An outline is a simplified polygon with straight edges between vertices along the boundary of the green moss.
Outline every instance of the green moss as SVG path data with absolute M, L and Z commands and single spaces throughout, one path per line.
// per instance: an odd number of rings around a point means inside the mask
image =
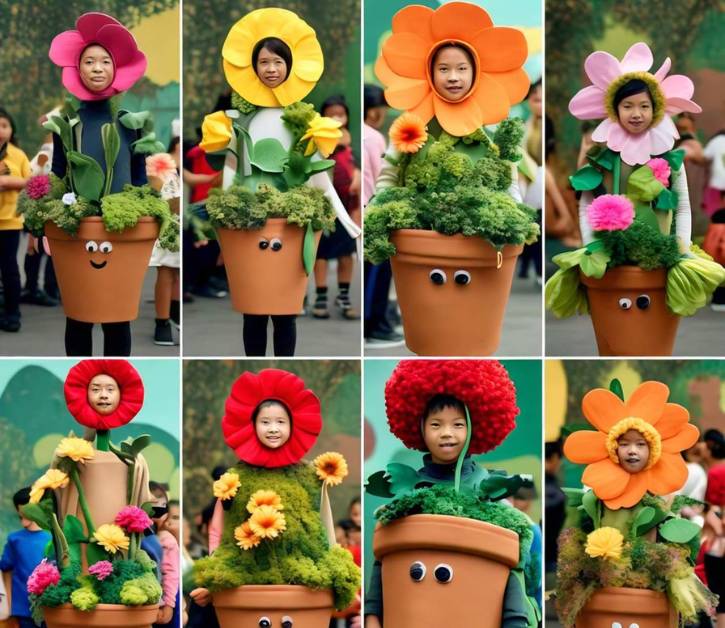
M 155 604 L 161 599 L 162 589 L 160 584 L 153 574 L 148 572 L 137 578 L 124 582 L 120 591 L 120 603 L 132 606 Z
M 604 242 L 611 259 L 608 264 L 609 268 L 624 265 L 636 265 L 645 270 L 653 270 L 659 268 L 669 268 L 677 263 L 681 257 L 676 235 L 663 235 L 659 230 L 640 221 L 634 221 L 630 227 L 622 231 L 602 232 L 598 235 Z
M 519 161 L 521 157 L 520 148 L 525 132 L 523 121 L 518 118 L 510 118 L 502 121 L 498 126 L 494 134 L 493 141 L 500 151 L 500 157 L 505 160 L 512 162 Z
M 82 611 L 89 611 L 95 608 L 99 602 L 99 598 L 96 594 L 91 586 L 84 586 L 84 587 L 77 589 L 71 594 L 70 599 L 71 604 L 76 608 Z
M 310 122 L 314 117 L 316 112 L 313 105 L 305 102 L 297 102 L 285 107 L 282 117 L 283 122 L 287 128 L 292 134 L 296 143 L 301 136 L 305 134 Z
M 253 113 L 257 110 L 257 106 L 253 104 L 246 100 L 242 97 L 236 92 L 232 90 L 231 102 L 232 106 L 236 109 L 241 113 L 247 115 Z

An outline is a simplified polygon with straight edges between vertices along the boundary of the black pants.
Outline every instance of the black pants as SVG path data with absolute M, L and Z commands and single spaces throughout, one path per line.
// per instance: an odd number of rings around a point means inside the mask
M 217 268 L 216 263 L 219 256 L 220 249 L 217 241 L 210 241 L 206 246 L 197 248 L 193 246 L 194 240 L 193 234 L 188 230 L 183 231 L 183 272 L 184 292 L 190 292 L 202 287 Z
M 390 262 L 386 261 L 379 265 L 374 265 L 368 262 L 364 264 L 365 304 L 364 327 L 364 334 L 366 338 L 374 331 L 380 331 L 384 333 L 392 332 L 392 328 L 387 318 L 387 314 L 392 273 Z
M 67 356 L 80 357 L 93 355 L 92 338 L 92 332 L 94 324 L 79 321 L 66 317 L 65 346 Z M 114 323 L 102 323 L 104 339 L 104 356 L 126 357 L 131 355 L 131 341 L 130 322 L 118 322 Z
M 37 253 L 33 255 L 26 254 L 24 263 L 24 267 L 26 278 L 25 289 L 32 293 L 36 291 L 39 287 L 39 281 L 40 269 L 42 258 L 46 255 L 41 243 Z M 58 296 L 58 288 L 51 257 L 47 257 L 44 276 L 44 289 L 47 294 L 54 297 Z
M 296 344 L 296 315 L 256 315 L 244 314 L 243 329 L 243 338 L 245 353 L 247 357 L 265 357 L 267 341 L 267 330 L 268 320 L 271 316 L 273 324 L 273 344 L 275 356 L 294 356 Z
M 20 317 L 20 311 L 19 306 L 21 289 L 19 268 L 17 261 L 17 254 L 20 238 L 21 230 L 17 229 L 0 230 L 0 276 L 3 285 L 5 302 L 4 313 L 7 319 L 18 321 Z
M 705 572 L 707 577 L 709 587 L 712 592 L 719 596 L 720 600 L 716 610 L 718 614 L 725 613 L 725 557 L 717 557 L 709 554 L 705 554 L 704 559 Z

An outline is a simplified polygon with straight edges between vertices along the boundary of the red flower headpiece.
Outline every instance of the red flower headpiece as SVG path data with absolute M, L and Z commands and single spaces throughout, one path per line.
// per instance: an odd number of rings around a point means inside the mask
M 303 379 L 289 372 L 278 369 L 265 369 L 256 374 L 245 372 L 234 383 L 225 405 L 225 415 L 222 421 L 222 429 L 226 443 L 242 461 L 253 465 L 272 468 L 298 463 L 313 445 L 322 428 L 320 401 L 312 391 L 306 388 Z M 265 400 L 278 400 L 290 411 L 292 424 L 290 438 L 285 444 L 276 449 L 267 448 L 258 440 L 252 418 L 255 409 Z
M 142 408 L 144 397 L 144 389 L 143 382 L 138 372 L 128 361 L 122 360 L 89 359 L 83 360 L 71 368 L 66 378 L 64 392 L 68 410 L 79 423 L 87 427 L 99 430 L 106 430 L 123 426 L 132 420 Z M 88 402 L 88 387 L 91 380 L 99 374 L 106 374 L 116 381 L 120 389 L 120 403 L 113 413 L 106 415 L 99 414 Z
M 439 394 L 451 395 L 465 404 L 469 411 L 472 427 L 472 437 L 468 453 L 475 454 L 488 452 L 498 446 L 515 427 L 515 418 L 520 412 L 516 404 L 515 387 L 503 365 L 499 361 L 457 360 L 403 360 L 397 365 L 385 388 L 386 410 L 391 431 L 410 449 L 427 451 L 421 429 L 421 423 L 426 406 L 431 398 Z

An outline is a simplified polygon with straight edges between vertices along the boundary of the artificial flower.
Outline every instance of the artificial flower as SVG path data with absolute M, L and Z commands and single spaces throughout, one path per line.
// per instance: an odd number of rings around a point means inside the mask
M 627 229 L 631 225 L 634 220 L 634 207 L 631 201 L 625 195 L 614 195 L 607 194 L 598 196 L 594 199 L 587 209 L 587 217 L 593 230 L 598 231 L 614 231 Z
M 258 508 L 262 506 L 269 506 L 277 510 L 283 510 L 284 508 L 280 496 L 274 491 L 261 489 L 252 494 L 246 506 L 248 512 L 253 513 Z
M 273 507 L 264 505 L 254 511 L 248 521 L 251 531 L 261 539 L 275 538 L 286 529 L 286 521 L 284 515 Z
M 39 503 L 46 489 L 52 489 L 65 488 L 69 483 L 69 478 L 67 474 L 59 469 L 49 469 L 46 473 L 35 481 L 31 487 L 30 498 L 30 503 L 35 504 Z
M 167 153 L 158 153 L 147 156 L 145 163 L 147 177 L 156 177 L 164 181 L 176 174 L 177 168 L 176 163 L 171 155 Z
M 202 150 L 208 153 L 220 151 L 227 148 L 232 137 L 232 121 L 224 111 L 218 111 L 206 116 L 202 124 L 202 140 L 199 145 Z
M 49 193 L 51 188 L 49 176 L 47 175 L 37 175 L 29 179 L 26 184 L 26 193 L 29 198 L 36 200 L 41 199 Z
M 528 52 L 526 40 L 522 32 L 513 28 L 495 27 L 488 13 L 480 7 L 469 3 L 451 2 L 434 9 L 418 5 L 408 6 L 397 12 L 393 19 L 392 34 L 383 44 L 382 53 L 375 66 L 375 73 L 385 87 L 386 100 L 391 107 L 415 113 L 425 124 L 435 116 L 443 129 L 450 134 L 458 137 L 470 134 L 483 125 L 496 123 L 508 117 L 510 108 L 526 96 L 530 82 L 523 68 Z M 474 58 L 476 72 L 471 89 L 460 101 L 450 102 L 437 93 L 432 82 L 429 69 L 432 57 L 441 45 L 452 41 L 461 42 Z
M 49 562 L 44 558 L 35 568 L 27 580 L 27 589 L 29 593 L 36 595 L 42 595 L 48 586 L 55 585 L 60 581 L 61 574 L 55 565 Z
M 94 458 L 95 454 L 92 444 L 84 439 L 76 437 L 66 437 L 61 440 L 55 451 L 55 455 L 59 457 L 67 457 L 72 459 L 73 461 L 83 463 Z
M 113 573 L 113 566 L 111 562 L 106 560 L 102 560 L 95 563 L 88 568 L 88 573 L 96 577 L 100 581 L 104 580 Z
M 237 545 L 243 550 L 249 550 L 259 545 L 262 539 L 262 538 L 254 533 L 250 525 L 249 521 L 245 521 L 244 523 L 234 529 L 234 536 L 237 542 Z
M 341 128 L 341 123 L 329 117 L 321 116 L 317 113 L 313 116 L 306 131 L 300 141 L 309 140 L 304 154 L 307 156 L 312 155 L 317 149 L 323 157 L 328 157 L 334 150 L 342 136 Z
M 407 112 L 397 118 L 390 127 L 389 133 L 390 139 L 395 149 L 402 153 L 416 153 L 424 146 L 428 138 L 425 124 L 420 117 L 415 114 Z
M 95 530 L 93 539 L 107 551 L 114 554 L 120 550 L 128 550 L 130 541 L 120 526 L 113 524 L 104 524 Z
M 220 478 L 213 483 L 213 492 L 214 496 L 224 501 L 233 498 L 236 494 L 241 484 L 239 478 L 238 474 L 231 472 L 226 472 L 220 476 Z
M 74 205 L 72 204 L 76 203 L 77 199 L 76 195 L 72 192 L 68 192 L 64 194 L 63 195 L 61 199 L 63 204 L 67 206 Z
M 602 527 L 595 530 L 588 535 L 585 550 L 586 554 L 594 558 L 598 557 L 609 560 L 614 559 L 619 559 L 622 553 L 624 538 L 622 534 L 618 529 L 611 527 Z
M 316 457 L 313 462 L 319 479 L 329 485 L 339 485 L 348 474 L 348 466 L 343 456 L 336 452 L 326 452 Z
M 665 153 L 673 148 L 675 139 L 680 137 L 670 116 L 684 111 L 699 113 L 702 109 L 691 100 L 694 92 L 694 83 L 685 75 L 672 75 L 667 77 L 671 64 L 669 57 L 653 75 L 649 71 L 653 63 L 653 55 L 647 44 L 640 42 L 630 47 L 621 61 L 605 51 L 596 51 L 588 56 L 584 65 L 586 73 L 592 84 L 580 90 L 569 103 L 569 110 L 575 117 L 585 120 L 604 119 L 593 132 L 592 139 L 596 142 L 604 142 L 612 150 L 621 154 L 622 161 L 630 165 L 644 164 L 654 155 Z M 635 135 L 628 133 L 620 124 L 612 102 L 617 89 L 632 79 L 639 79 L 647 83 L 654 102 L 653 122 L 647 130 Z
M 641 384 L 624 403 L 614 392 L 604 389 L 595 389 L 586 394 L 582 402 L 583 414 L 598 431 L 576 431 L 567 438 L 564 445 L 564 454 L 574 463 L 587 465 L 581 481 L 592 488 L 597 497 L 611 510 L 633 507 L 648 492 L 657 495 L 665 495 L 680 489 L 687 480 L 687 466 L 679 453 L 697 443 L 699 430 L 689 422 L 689 412 L 682 406 L 667 402 L 669 388 L 661 382 L 649 381 Z M 620 465 L 616 456 L 616 439 L 629 429 L 636 429 L 642 433 L 650 446 L 648 467 L 636 473 L 629 473 Z
M 651 169 L 655 178 L 666 187 L 669 187 L 669 180 L 671 173 L 671 169 L 668 162 L 662 158 L 653 158 L 648 161 L 646 165 Z
M 252 11 L 233 25 L 228 34 L 222 49 L 223 67 L 227 81 L 240 96 L 254 105 L 265 107 L 283 107 L 301 100 L 312 90 L 322 74 L 324 67 L 322 50 L 313 29 L 293 12 L 278 8 L 266 8 Z M 275 87 L 268 87 L 260 80 L 252 66 L 252 51 L 258 42 L 269 37 L 279 38 L 289 47 L 292 59 L 286 80 Z
M 125 506 L 115 517 L 114 522 L 122 528 L 128 533 L 141 533 L 152 525 L 152 521 L 146 512 L 140 508 L 135 506 Z

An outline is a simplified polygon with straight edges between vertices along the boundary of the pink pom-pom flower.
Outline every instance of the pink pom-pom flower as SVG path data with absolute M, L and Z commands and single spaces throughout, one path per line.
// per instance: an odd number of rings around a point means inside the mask
M 152 521 L 145 511 L 135 506 L 126 506 L 117 515 L 114 522 L 121 527 L 128 533 L 140 533 L 152 525 Z
M 49 177 L 46 175 L 39 175 L 30 178 L 26 185 L 26 194 L 32 199 L 37 200 L 44 197 L 50 192 L 51 186 Z
M 96 577 L 100 581 L 102 581 L 113 573 L 113 564 L 109 561 L 103 560 L 95 563 L 88 568 L 88 573 Z
M 176 172 L 176 163 L 172 157 L 172 156 L 167 153 L 158 153 L 148 156 L 146 159 L 146 172 L 148 177 L 156 177 L 164 181 Z
M 648 161 L 646 165 L 651 169 L 655 178 L 667 188 L 669 185 L 669 180 L 671 173 L 671 169 L 668 162 L 662 158 L 653 158 Z
M 587 214 L 590 224 L 595 231 L 610 231 L 623 230 L 629 227 L 632 223 L 634 219 L 634 208 L 632 202 L 626 197 L 622 195 L 601 195 L 595 199 L 588 208 Z
M 29 593 L 37 595 L 42 595 L 49 586 L 57 584 L 60 580 L 60 572 L 54 564 L 47 561 L 47 559 L 43 559 L 36 567 L 27 580 L 27 589 Z

